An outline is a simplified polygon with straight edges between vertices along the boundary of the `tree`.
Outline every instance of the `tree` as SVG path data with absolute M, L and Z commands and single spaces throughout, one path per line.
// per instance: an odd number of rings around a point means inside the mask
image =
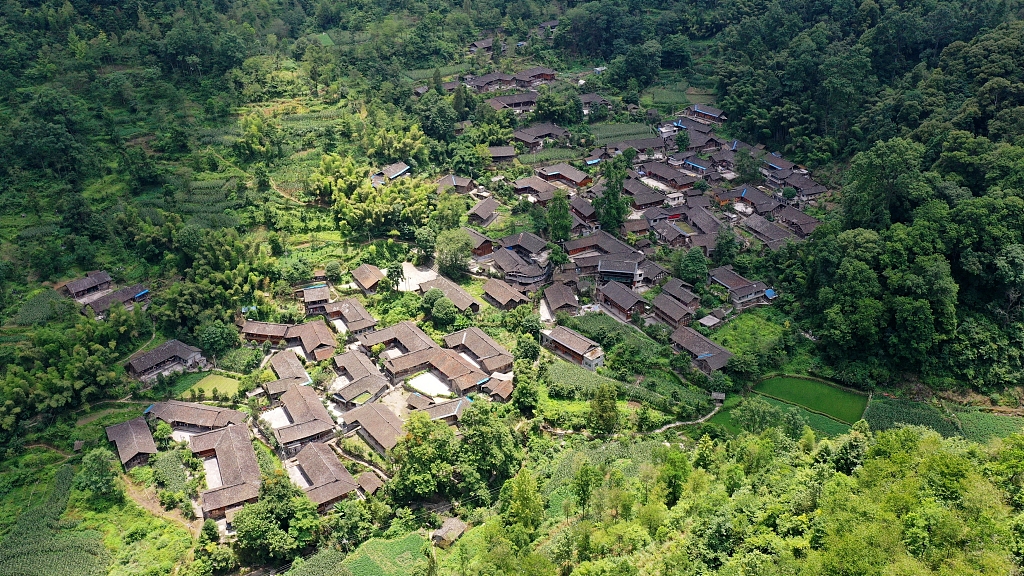
M 236 547 L 241 558 L 252 564 L 281 561 L 290 558 L 313 542 L 319 535 L 321 525 L 315 504 L 300 490 L 293 485 L 287 475 L 282 470 L 276 470 L 271 475 L 263 477 L 258 502 L 245 505 L 236 515 L 232 523 L 236 531 Z
M 89 492 L 93 498 L 101 498 L 119 493 L 119 489 L 116 483 L 117 474 L 115 457 L 111 451 L 105 448 L 95 448 L 87 453 L 82 460 L 81 468 L 75 478 L 74 484 L 76 489 Z
M 336 260 L 331 260 L 325 266 L 325 273 L 329 280 L 333 282 L 339 282 L 341 279 L 343 271 L 340 263 Z
M 468 261 L 472 252 L 472 241 L 466 232 L 460 229 L 442 231 L 437 237 L 436 246 L 436 260 L 440 274 L 452 277 L 460 277 L 468 271 Z
M 435 288 L 431 288 L 422 296 L 421 304 L 424 311 L 429 312 L 431 311 L 435 303 L 440 299 L 444 297 L 444 293 L 439 289 Z
M 684 129 L 679 129 L 675 137 L 675 142 L 680 152 L 686 151 L 690 145 L 691 142 L 690 137 L 688 130 Z
M 514 364 L 514 388 L 511 400 L 512 405 L 523 414 L 528 416 L 532 415 L 539 405 L 539 391 L 537 379 L 537 372 L 531 360 L 516 360 Z
M 751 151 L 741 149 L 736 151 L 735 158 L 735 170 L 738 176 L 739 181 L 745 183 L 756 184 L 763 181 L 764 177 L 760 170 L 763 161 L 761 155 L 756 155 Z
M 561 242 L 569 239 L 571 232 L 573 222 L 568 199 L 564 191 L 558 189 L 547 207 L 547 218 L 550 230 L 550 239 L 556 242 Z
M 544 503 L 543 498 L 539 492 L 536 479 L 529 469 L 523 468 L 518 474 L 506 481 L 502 487 L 499 499 L 500 504 L 499 511 L 506 526 L 520 525 L 532 534 L 540 526 L 544 519 Z
M 513 353 L 514 357 L 518 360 L 523 359 L 523 360 L 536 361 L 540 353 L 540 346 L 532 334 L 527 333 L 519 334 Z
M 590 402 L 590 411 L 589 415 L 590 427 L 598 434 L 609 434 L 615 431 L 619 424 L 620 415 L 616 404 L 617 396 L 616 386 L 607 382 L 599 386 Z
M 417 247 L 427 258 L 431 258 L 434 253 L 436 245 L 436 234 L 434 230 L 426 225 L 417 229 L 415 233 L 415 243 Z
M 661 38 L 662 54 L 661 63 L 664 68 L 680 70 L 690 67 L 692 59 L 689 41 L 685 34 L 675 34 Z
M 239 333 L 234 327 L 220 320 L 216 320 L 199 325 L 196 330 L 196 336 L 203 350 L 214 356 L 219 356 L 238 345 L 239 339 Z
M 153 433 L 153 437 L 158 447 L 162 449 L 166 449 L 172 440 L 173 431 L 171 427 L 167 422 L 160 420 L 157 425 L 155 430 Z
M 431 316 L 436 327 L 447 327 L 453 324 L 458 316 L 459 312 L 453 302 L 446 297 L 440 297 L 433 305 L 431 309 Z
M 629 149 L 625 153 L 610 161 L 603 166 L 603 171 L 606 181 L 606 189 L 602 196 L 594 200 L 593 204 L 603 231 L 604 230 L 617 235 L 629 211 L 628 202 L 622 198 L 623 183 L 626 176 L 626 169 L 631 163 L 632 159 L 635 155 L 635 150 Z
M 694 286 L 699 286 L 704 284 L 707 280 L 709 269 L 708 262 L 703 252 L 700 248 L 692 248 L 685 253 L 682 258 L 678 258 L 676 269 L 677 276 L 685 282 Z
M 594 490 L 600 485 L 601 479 L 599 471 L 590 464 L 589 461 L 584 461 L 578 469 L 571 483 L 570 487 L 573 495 L 584 516 L 585 517 Z
M 732 418 L 743 430 L 753 433 L 759 433 L 768 428 L 781 425 L 783 417 L 782 410 L 769 404 L 758 396 L 752 395 L 741 402 L 732 412 Z
M 739 250 L 739 245 L 735 234 L 729 226 L 723 226 L 720 229 L 716 238 L 714 260 L 717 264 L 722 265 L 729 264 L 733 262 Z
M 925 149 L 922 145 L 903 138 L 895 138 L 885 142 L 878 142 L 870 149 L 859 153 L 854 157 L 846 174 L 843 192 L 843 215 L 846 228 L 864 228 L 876 230 L 885 230 L 894 222 L 908 222 L 914 209 L 930 197 L 932 193 L 920 170 Z
M 495 404 L 484 402 L 474 402 L 463 414 L 460 420 L 460 429 L 462 437 L 458 447 L 458 469 L 461 477 L 463 492 L 469 492 L 473 487 L 485 490 L 489 487 L 503 484 L 519 467 L 522 457 L 509 423 L 497 415 L 498 408 Z
M 466 211 L 466 201 L 464 196 L 445 191 L 441 193 L 437 200 L 434 212 L 430 215 L 430 224 L 436 231 L 440 232 L 446 230 L 459 228 L 462 218 Z
M 436 494 L 448 495 L 454 487 L 453 477 L 456 443 L 454 432 L 444 421 L 431 421 L 427 414 L 418 411 L 412 413 L 405 425 L 406 433 L 392 450 L 396 473 L 390 485 L 393 497 L 398 502 L 409 502 L 428 498 Z
M 454 137 L 454 125 L 458 118 L 458 114 L 443 93 L 443 88 L 441 92 L 431 91 L 421 97 L 417 105 L 417 111 L 420 116 L 423 132 L 428 136 L 437 140 L 448 141 Z

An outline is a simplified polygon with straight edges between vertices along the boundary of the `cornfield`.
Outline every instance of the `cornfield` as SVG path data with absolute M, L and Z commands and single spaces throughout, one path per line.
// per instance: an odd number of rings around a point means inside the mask
M 58 574 L 92 575 L 104 573 L 109 560 L 99 533 L 89 531 L 73 532 L 61 530 L 60 519 L 66 509 L 72 484 L 73 472 L 71 466 L 63 466 L 56 476 L 53 487 L 45 504 L 27 509 L 19 517 L 14 527 L 0 545 L 0 576 L 50 576 Z

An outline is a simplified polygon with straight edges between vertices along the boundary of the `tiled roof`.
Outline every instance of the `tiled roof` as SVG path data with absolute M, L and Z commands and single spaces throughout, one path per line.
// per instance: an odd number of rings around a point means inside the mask
M 218 428 L 233 424 L 242 424 L 245 420 L 245 414 L 235 410 L 196 403 L 183 402 L 175 400 L 155 403 L 147 409 L 147 414 L 169 423 L 179 423 L 207 428 Z
M 145 418 L 140 416 L 131 420 L 105 428 L 107 439 L 115 443 L 121 463 L 124 464 L 139 454 L 156 454 L 157 450 L 153 437 Z

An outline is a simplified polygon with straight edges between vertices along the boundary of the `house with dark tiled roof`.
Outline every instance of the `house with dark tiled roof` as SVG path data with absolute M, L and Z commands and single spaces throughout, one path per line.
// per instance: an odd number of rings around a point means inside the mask
M 528 194 L 536 197 L 546 193 L 551 194 L 558 188 L 536 175 L 532 175 L 527 177 L 521 178 L 514 182 L 514 189 L 517 194 Z
M 364 263 L 351 272 L 356 285 L 366 294 L 372 294 L 376 292 L 378 284 L 385 276 L 381 270 L 376 266 Z
M 466 227 L 461 228 L 470 238 L 472 242 L 472 253 L 476 256 L 485 256 L 493 252 L 493 242 L 490 238 L 474 229 Z
M 354 298 L 347 298 L 336 302 L 331 302 L 323 305 L 321 313 L 326 315 L 336 323 L 340 322 L 344 331 L 355 335 L 372 330 L 378 322 L 366 309 L 360 301 Z
M 665 164 L 654 162 L 649 162 L 638 167 L 638 174 L 652 179 L 674 190 L 685 190 L 693 187 L 699 178 L 685 174 Z
M 780 222 L 786 226 L 796 234 L 799 238 L 805 238 L 811 234 L 821 223 L 819 220 L 790 206 L 786 205 L 781 208 L 776 216 L 776 222 Z
M 86 276 L 72 280 L 66 283 L 63 288 L 64 292 L 69 296 L 77 300 L 97 292 L 108 289 L 112 286 L 112 279 L 106 271 L 91 271 L 86 273 Z
M 560 182 L 568 186 L 577 187 L 582 187 L 591 183 L 592 179 L 590 175 L 566 163 L 559 163 L 554 165 L 542 167 L 536 170 L 539 177 L 549 182 Z
M 473 190 L 476 186 L 475 180 L 470 178 L 449 174 L 443 176 L 436 180 L 437 188 L 437 193 L 440 194 L 446 191 L 453 192 L 459 194 L 466 194 Z
M 252 443 L 248 427 L 241 425 L 231 425 L 226 427 L 195 435 L 189 437 L 189 448 L 199 459 L 212 459 L 216 474 L 208 471 L 206 477 L 208 489 L 200 493 L 201 507 L 205 518 L 220 518 L 227 517 L 229 524 L 235 514 L 244 504 L 254 502 L 258 499 L 261 482 L 261 474 Z
M 126 471 L 136 466 L 148 463 L 149 456 L 158 452 L 151 432 L 145 418 L 141 416 L 131 420 L 105 428 L 106 436 L 109 441 L 114 442 L 118 456 Z
M 734 271 L 730 265 L 713 269 L 709 273 L 710 281 L 725 287 L 729 292 L 730 301 L 740 308 L 768 301 L 775 297 L 775 292 L 767 287 L 764 283 L 746 279 Z
M 200 349 L 183 343 L 174 338 L 149 351 L 137 354 L 127 362 L 126 368 L 130 376 L 140 380 L 147 380 L 155 377 L 159 374 L 195 370 L 205 365 L 206 361 Z
M 363 334 L 358 337 L 361 345 L 368 353 L 375 345 L 382 344 L 385 348 L 381 355 L 383 357 L 405 354 L 436 346 L 436 343 L 411 321 L 404 321 L 397 324 L 371 332 Z
M 85 307 L 91 309 L 94 316 L 98 318 L 103 318 L 115 304 L 121 304 L 127 310 L 132 310 L 137 303 L 141 303 L 148 302 L 151 296 L 151 292 L 141 284 L 137 284 L 126 287 L 110 292 L 91 301 Z
M 607 109 L 611 109 L 611 102 L 595 93 L 587 93 L 579 96 L 584 115 L 589 115 L 591 111 L 598 107 L 604 107 Z
M 536 67 L 518 72 L 513 77 L 517 87 L 522 88 L 533 88 L 551 81 L 555 79 L 555 71 L 549 68 L 543 67 Z
M 468 528 L 467 524 L 457 517 L 451 517 L 444 520 L 440 528 L 434 531 L 431 535 L 431 541 L 437 546 L 441 548 L 447 548 L 461 537 L 461 536 Z
M 424 371 L 430 371 L 456 394 L 463 395 L 477 391 L 480 385 L 486 382 L 490 377 L 472 362 L 453 350 L 434 347 L 387 359 L 384 363 L 384 370 L 395 384 L 403 379 Z
M 299 346 L 305 354 L 307 359 L 311 361 L 320 361 L 332 357 L 338 344 L 333 332 L 324 321 L 320 319 L 289 327 L 285 335 L 285 342 L 290 346 Z
M 488 374 L 499 372 L 508 372 L 512 370 L 513 362 L 513 357 L 506 349 L 477 327 L 470 327 L 445 336 L 445 346 L 467 356 Z
M 518 114 L 526 112 L 531 112 L 535 109 L 539 94 L 533 91 L 496 97 L 484 101 L 497 112 L 508 110 Z
M 347 497 L 357 496 L 360 485 L 342 464 L 335 453 L 327 444 L 315 442 L 304 446 L 295 456 L 295 473 L 290 473 L 294 483 L 305 492 L 321 514 L 326 513 L 338 502 Z
M 246 414 L 235 410 L 197 403 L 185 402 L 174 400 L 168 400 L 163 402 L 157 402 L 148 407 L 145 412 L 146 419 L 156 419 L 165 422 L 175 429 L 179 428 L 195 431 L 219 429 L 232 424 L 240 425 L 245 422 Z
M 292 384 L 280 397 L 280 401 L 288 420 L 287 424 L 273 429 L 273 433 L 282 450 L 290 454 L 297 452 L 302 445 L 312 442 L 323 442 L 334 436 L 334 422 L 329 413 L 322 403 L 315 389 L 309 386 Z
M 479 40 L 473 42 L 469 45 L 469 49 L 471 53 L 481 52 L 490 53 L 493 51 L 493 46 L 494 38 L 487 38 Z
M 643 314 L 646 310 L 646 301 L 637 293 L 619 282 L 611 281 L 597 289 L 596 299 L 601 303 L 603 308 L 623 320 L 628 320 L 635 315 Z
M 729 351 L 708 339 L 695 330 L 687 326 L 682 326 L 675 330 L 670 337 L 677 351 L 689 353 L 694 366 L 709 375 L 716 370 L 720 370 L 726 366 L 732 355 Z
M 585 222 L 594 222 L 597 218 L 597 212 L 591 202 L 579 196 L 574 196 L 570 202 L 570 207 L 573 213 Z
M 476 203 L 468 212 L 468 219 L 470 223 L 481 226 L 485 226 L 492 222 L 497 215 L 497 209 L 500 205 L 498 201 L 492 197 L 487 197 Z
M 483 287 L 484 293 L 495 305 L 495 306 L 504 310 L 510 310 L 518 306 L 529 302 L 529 298 L 508 284 L 496 278 L 490 278 Z
M 685 245 L 688 234 L 681 229 L 676 223 L 665 221 L 658 224 L 653 227 L 660 243 L 669 246 L 677 248 Z
M 568 360 L 591 370 L 604 365 L 604 352 L 600 345 L 575 331 L 563 326 L 556 326 L 554 329 L 541 331 L 541 344 L 550 350 Z
M 574 291 L 566 285 L 559 281 L 544 289 L 544 298 L 547 303 L 548 307 L 552 315 L 562 312 L 572 315 L 576 315 L 580 309 L 579 301 Z
M 762 241 L 770 250 L 776 251 L 787 243 L 799 240 L 791 231 L 775 224 L 756 214 L 754 214 L 743 220 L 743 226 L 752 232 L 757 239 Z
M 480 303 L 461 287 L 450 280 L 442 276 L 438 276 L 437 278 L 420 284 L 418 290 L 422 296 L 431 289 L 436 288 L 442 292 L 456 307 L 462 313 L 470 312 L 474 314 L 479 312 L 480 308 Z
M 661 292 L 671 297 L 684 306 L 695 310 L 700 305 L 700 298 L 690 290 L 694 287 L 676 278 L 671 278 L 662 285 Z
M 395 446 L 400 438 L 404 435 L 402 420 L 387 407 L 378 403 L 369 403 L 344 413 L 345 433 L 358 428 L 358 433 L 374 450 L 383 455 Z
M 312 380 L 306 371 L 302 363 L 293 351 L 285 349 L 277 352 L 270 358 L 269 364 L 279 379 L 270 382 L 264 383 L 263 387 L 270 398 L 275 399 L 285 392 L 292 384 L 303 385 L 311 384 Z
M 568 131 L 552 123 L 543 123 L 516 130 L 513 134 L 514 140 L 521 143 L 530 151 L 536 151 L 542 149 L 547 141 L 556 141 L 561 140 L 569 135 Z
M 501 163 L 510 162 L 514 160 L 516 156 L 516 152 L 514 146 L 488 146 L 488 152 L 490 157 L 491 163 Z
M 342 408 L 351 409 L 363 404 L 372 402 L 388 391 L 389 383 L 374 362 L 363 353 L 356 351 L 348 351 L 333 358 L 334 368 L 339 377 L 337 382 L 331 387 L 331 399 Z
M 388 184 L 392 181 L 404 177 L 409 176 L 411 172 L 411 168 L 403 162 L 399 162 L 385 166 L 371 176 L 371 182 L 374 187 L 377 187 Z
M 667 294 L 663 292 L 657 295 L 652 302 L 655 317 L 672 328 L 677 328 L 681 326 L 687 325 L 692 321 L 693 315 L 693 310 L 689 309 Z
M 720 205 L 723 205 L 734 202 L 741 202 L 752 207 L 757 214 L 761 215 L 776 214 L 782 208 L 782 203 L 771 196 L 762 192 L 755 187 L 748 185 L 744 185 L 730 190 L 716 193 L 716 197 Z
M 727 120 L 727 115 L 721 110 L 706 104 L 693 104 L 685 109 L 684 114 L 689 117 L 699 121 L 720 124 Z
M 460 418 L 463 412 L 468 406 L 469 400 L 465 398 L 458 398 L 433 404 L 421 410 L 426 413 L 431 420 L 439 420 L 451 426 L 456 425 Z
M 300 289 L 295 292 L 296 297 L 303 302 L 307 315 L 322 313 L 323 305 L 330 301 L 330 289 L 324 284 Z
M 276 344 L 280 344 L 284 342 L 286 334 L 290 325 L 286 324 L 262 322 L 249 320 L 246 319 L 241 329 L 241 335 L 242 339 L 248 342 L 270 342 Z

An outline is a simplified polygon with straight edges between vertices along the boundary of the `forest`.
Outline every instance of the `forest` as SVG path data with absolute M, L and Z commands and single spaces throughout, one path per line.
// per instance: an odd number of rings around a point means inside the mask
M 0 15 L 0 507 L 0 574 L 238 574 L 267 565 L 294 575 L 428 574 L 688 575 L 705 574 L 1017 574 L 1024 563 L 1020 417 L 1024 385 L 1024 4 L 1016 0 L 670 0 L 666 1 L 418 0 L 176 1 L 5 0 Z M 384 490 L 366 500 L 346 500 L 322 518 L 284 476 L 279 457 L 259 453 L 263 484 L 259 503 L 246 508 L 232 543 L 186 514 L 196 486 L 171 489 L 156 465 L 122 477 L 112 455 L 75 451 L 73 439 L 92 449 L 106 441 L 101 428 L 151 402 L 203 389 L 187 378 L 142 385 L 122 367 L 129 357 L 174 337 L 223 360 L 242 386 L 236 397 L 210 400 L 248 409 L 244 393 L 271 379 L 236 335 L 241 312 L 267 322 L 299 323 L 306 313 L 291 295 L 315 266 L 340 285 L 360 263 L 390 269 L 380 293 L 363 301 L 382 326 L 413 318 L 432 338 L 477 324 L 515 352 L 516 391 L 510 403 L 467 410 L 458 433 L 438 422 L 413 417 L 386 461 L 363 455 L 393 475 Z M 512 185 L 542 164 L 567 161 L 611 182 L 595 207 L 604 230 L 618 231 L 630 209 L 619 195 L 633 154 L 592 167 L 582 161 L 591 151 L 626 138 L 645 138 L 689 104 L 717 105 L 729 118 L 716 132 L 804 166 L 832 192 L 804 209 L 823 222 L 808 238 L 773 251 L 727 226 L 712 254 L 662 247 L 650 256 L 709 303 L 726 304 L 729 296 L 707 282 L 709 269 L 726 264 L 780 293 L 772 308 L 744 314 L 712 336 L 735 352 L 726 368 L 707 377 L 674 350 L 664 326 L 631 327 L 591 316 L 554 319 L 604 346 L 609 364 L 596 375 L 541 353 L 535 306 L 463 316 L 436 298 L 398 292 L 403 263 L 433 264 L 453 277 L 465 273 L 467 196 L 437 190 L 437 177 L 452 173 L 486 183 L 503 202 L 493 238 L 533 231 L 549 243 L 554 263 L 563 265 L 571 218 L 563 195 L 543 209 L 517 196 Z M 53 288 L 99 268 L 121 285 L 146 284 L 151 304 L 93 319 Z M 542 66 L 558 71 L 559 81 L 539 88 L 534 113 L 495 111 L 485 94 L 453 81 Z M 824 408 L 777 399 L 763 382 L 790 373 L 842 387 L 862 416 L 836 419 Z M 553 122 L 571 132 L 564 141 L 496 166 L 490 154 L 531 122 Z M 424 546 L 444 504 L 472 527 L 451 549 Z M 375 186 L 378 170 L 401 161 L 413 175 Z M 165 495 L 161 514 L 132 502 L 143 490 Z M 610 100 L 585 114 L 578 96 L 589 92 Z M 498 47 L 490 56 L 467 47 L 486 37 Z M 745 182 L 763 184 L 763 174 L 738 166 Z M 309 374 L 321 385 L 331 368 L 317 365 Z M 724 407 L 712 406 L 708 392 L 728 392 Z

